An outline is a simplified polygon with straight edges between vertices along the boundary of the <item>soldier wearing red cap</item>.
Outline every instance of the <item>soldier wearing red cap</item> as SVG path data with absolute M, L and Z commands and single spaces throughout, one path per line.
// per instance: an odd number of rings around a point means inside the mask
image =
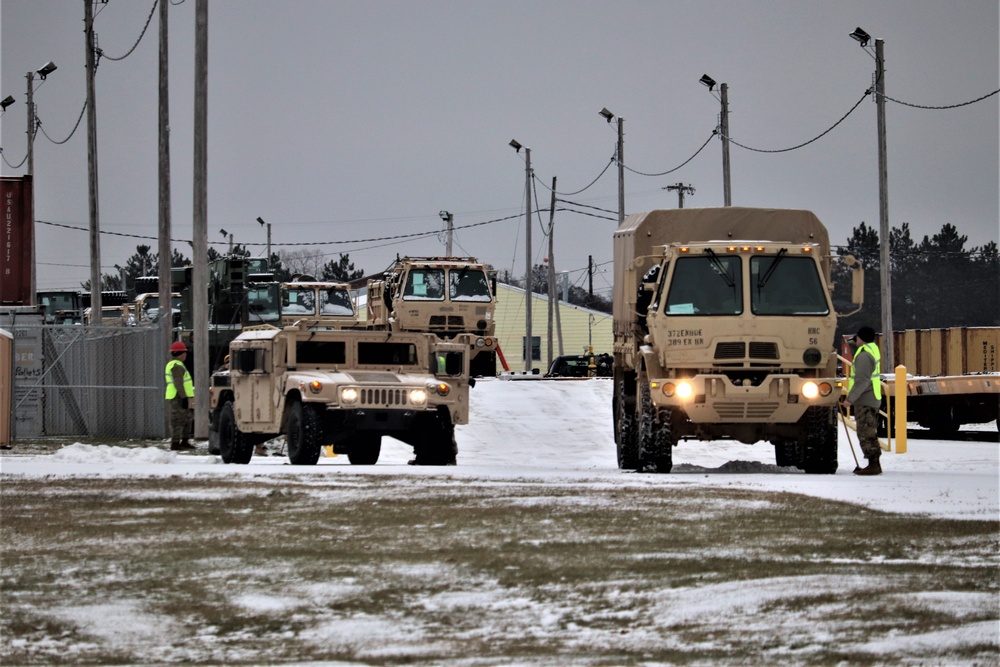
M 177 341 L 172 344 L 170 351 L 172 358 L 167 364 L 165 369 L 166 391 L 165 397 L 168 402 L 170 413 L 171 439 L 171 451 L 182 451 L 196 449 L 189 441 L 189 435 L 192 430 L 192 423 L 191 412 L 194 407 L 194 385 L 191 376 L 184 363 L 187 355 L 187 347 L 183 342 Z

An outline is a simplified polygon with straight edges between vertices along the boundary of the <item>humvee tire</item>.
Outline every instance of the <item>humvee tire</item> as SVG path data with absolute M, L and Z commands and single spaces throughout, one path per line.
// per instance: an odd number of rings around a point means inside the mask
M 218 431 L 219 441 L 219 452 L 224 463 L 248 464 L 253 454 L 253 445 L 246 436 L 238 429 L 231 401 L 226 401 L 220 410 Z
M 349 439 L 350 452 L 347 454 L 349 462 L 353 465 L 372 465 L 376 464 L 380 455 L 381 443 L 381 435 L 377 433 L 358 433 Z
M 300 401 L 295 401 L 290 408 L 287 427 L 287 440 L 289 461 L 294 465 L 315 465 L 318 461 L 322 446 L 323 432 L 321 418 L 313 406 L 304 404 Z

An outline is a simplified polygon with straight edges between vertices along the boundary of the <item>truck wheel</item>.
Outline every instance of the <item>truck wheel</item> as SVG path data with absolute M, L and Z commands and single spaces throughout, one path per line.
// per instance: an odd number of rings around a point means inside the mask
M 619 468 L 625 470 L 636 470 L 640 467 L 637 435 L 638 436 L 635 422 L 634 409 L 630 410 L 630 405 L 634 408 L 634 401 L 629 401 L 627 397 L 626 382 L 622 380 L 617 383 L 616 392 L 617 429 L 616 434 L 617 455 Z
M 669 473 L 672 468 L 672 448 L 671 427 L 672 410 L 666 409 L 658 411 L 652 403 L 648 382 L 642 380 L 640 389 L 642 413 L 640 417 L 639 432 L 639 459 L 643 466 L 650 467 L 658 473 Z
M 253 447 L 247 436 L 240 431 L 237 425 L 231 401 L 226 401 L 220 410 L 218 431 L 219 441 L 219 451 L 224 463 L 247 464 L 252 459 Z
M 806 413 L 805 418 L 807 433 L 801 453 L 801 467 L 807 474 L 834 474 L 838 467 L 837 451 L 838 447 L 838 439 L 834 408 L 810 407 Z
M 422 423 L 415 423 L 415 429 L 419 429 L 414 444 L 415 457 L 413 461 L 415 465 L 432 465 L 439 466 L 456 464 L 457 446 L 454 437 L 454 426 L 449 418 L 439 415 L 435 415 Z
M 796 467 L 800 459 L 797 443 L 793 440 L 785 440 L 775 443 L 775 451 L 776 465 L 780 467 Z
M 353 465 L 372 465 L 376 464 L 380 455 L 381 441 L 381 435 L 377 434 L 358 434 L 350 439 L 350 450 L 348 454 L 348 460 Z
M 313 407 L 296 400 L 290 408 L 287 427 L 287 440 L 289 461 L 294 465 L 315 465 L 318 461 L 322 445 L 322 424 L 319 416 Z

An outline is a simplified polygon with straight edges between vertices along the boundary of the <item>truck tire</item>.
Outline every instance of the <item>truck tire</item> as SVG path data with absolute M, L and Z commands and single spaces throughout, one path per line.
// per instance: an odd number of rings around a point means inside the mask
M 671 425 L 672 411 L 668 409 L 657 411 L 651 399 L 648 381 L 642 381 L 640 390 L 642 411 L 640 416 L 639 435 L 639 457 L 642 467 L 653 470 L 658 473 L 669 473 L 672 468 L 672 442 Z
M 784 440 L 774 443 L 775 451 L 776 465 L 780 467 L 797 467 L 800 459 L 798 444 L 793 440 Z
M 635 422 L 634 409 L 634 401 L 628 400 L 628 395 L 624 378 L 616 384 L 616 438 L 618 465 L 621 470 L 637 470 L 640 466 L 638 444 L 638 435 Z
M 417 432 L 414 442 L 415 457 L 413 461 L 414 465 L 431 465 L 440 466 L 456 464 L 457 446 L 454 437 L 454 425 L 447 415 L 428 415 L 426 420 L 415 421 L 414 428 Z
M 805 416 L 806 436 L 801 451 L 801 468 L 808 474 L 834 474 L 838 467 L 837 451 L 838 447 L 838 436 L 835 418 L 835 407 L 809 407 Z
M 349 461 L 352 465 L 372 465 L 376 464 L 380 455 L 381 443 L 381 434 L 358 433 L 349 440 L 350 451 L 347 456 Z
M 248 464 L 253 454 L 253 445 L 248 437 L 240 431 L 237 425 L 231 401 L 226 401 L 220 410 L 218 430 L 219 442 L 219 452 L 224 463 Z
M 294 465 L 316 465 L 321 451 L 323 431 L 320 416 L 312 406 L 304 404 L 300 401 L 295 401 L 290 408 L 287 427 L 287 439 L 289 462 Z

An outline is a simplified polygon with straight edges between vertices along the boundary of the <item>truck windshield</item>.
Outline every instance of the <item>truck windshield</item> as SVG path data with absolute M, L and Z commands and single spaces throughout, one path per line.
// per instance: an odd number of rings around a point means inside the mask
M 485 272 L 479 269 L 453 269 L 449 271 L 450 299 L 454 301 L 490 302 L 491 298 L 488 282 Z
M 757 315 L 826 315 L 830 312 L 822 282 L 819 275 L 817 263 L 810 257 L 784 255 L 780 259 L 773 255 L 752 257 L 750 261 L 751 281 L 751 311 Z
M 321 315 L 335 315 L 350 316 L 354 314 L 350 293 L 346 289 L 338 287 L 320 290 Z
M 315 291 L 311 288 L 289 288 L 283 293 L 281 311 L 282 315 L 313 315 L 316 313 L 315 304 Z
M 408 272 L 402 299 L 415 301 L 424 300 L 432 300 L 439 301 L 444 300 L 444 269 L 414 269 Z
M 672 316 L 683 315 L 737 315 L 743 312 L 741 259 L 737 256 L 719 256 L 714 254 L 705 256 L 677 258 L 670 282 L 664 309 L 665 314 Z
M 250 323 L 257 323 L 272 322 L 279 319 L 278 307 L 276 294 L 276 290 L 265 287 L 251 288 L 247 290 L 248 319 Z

